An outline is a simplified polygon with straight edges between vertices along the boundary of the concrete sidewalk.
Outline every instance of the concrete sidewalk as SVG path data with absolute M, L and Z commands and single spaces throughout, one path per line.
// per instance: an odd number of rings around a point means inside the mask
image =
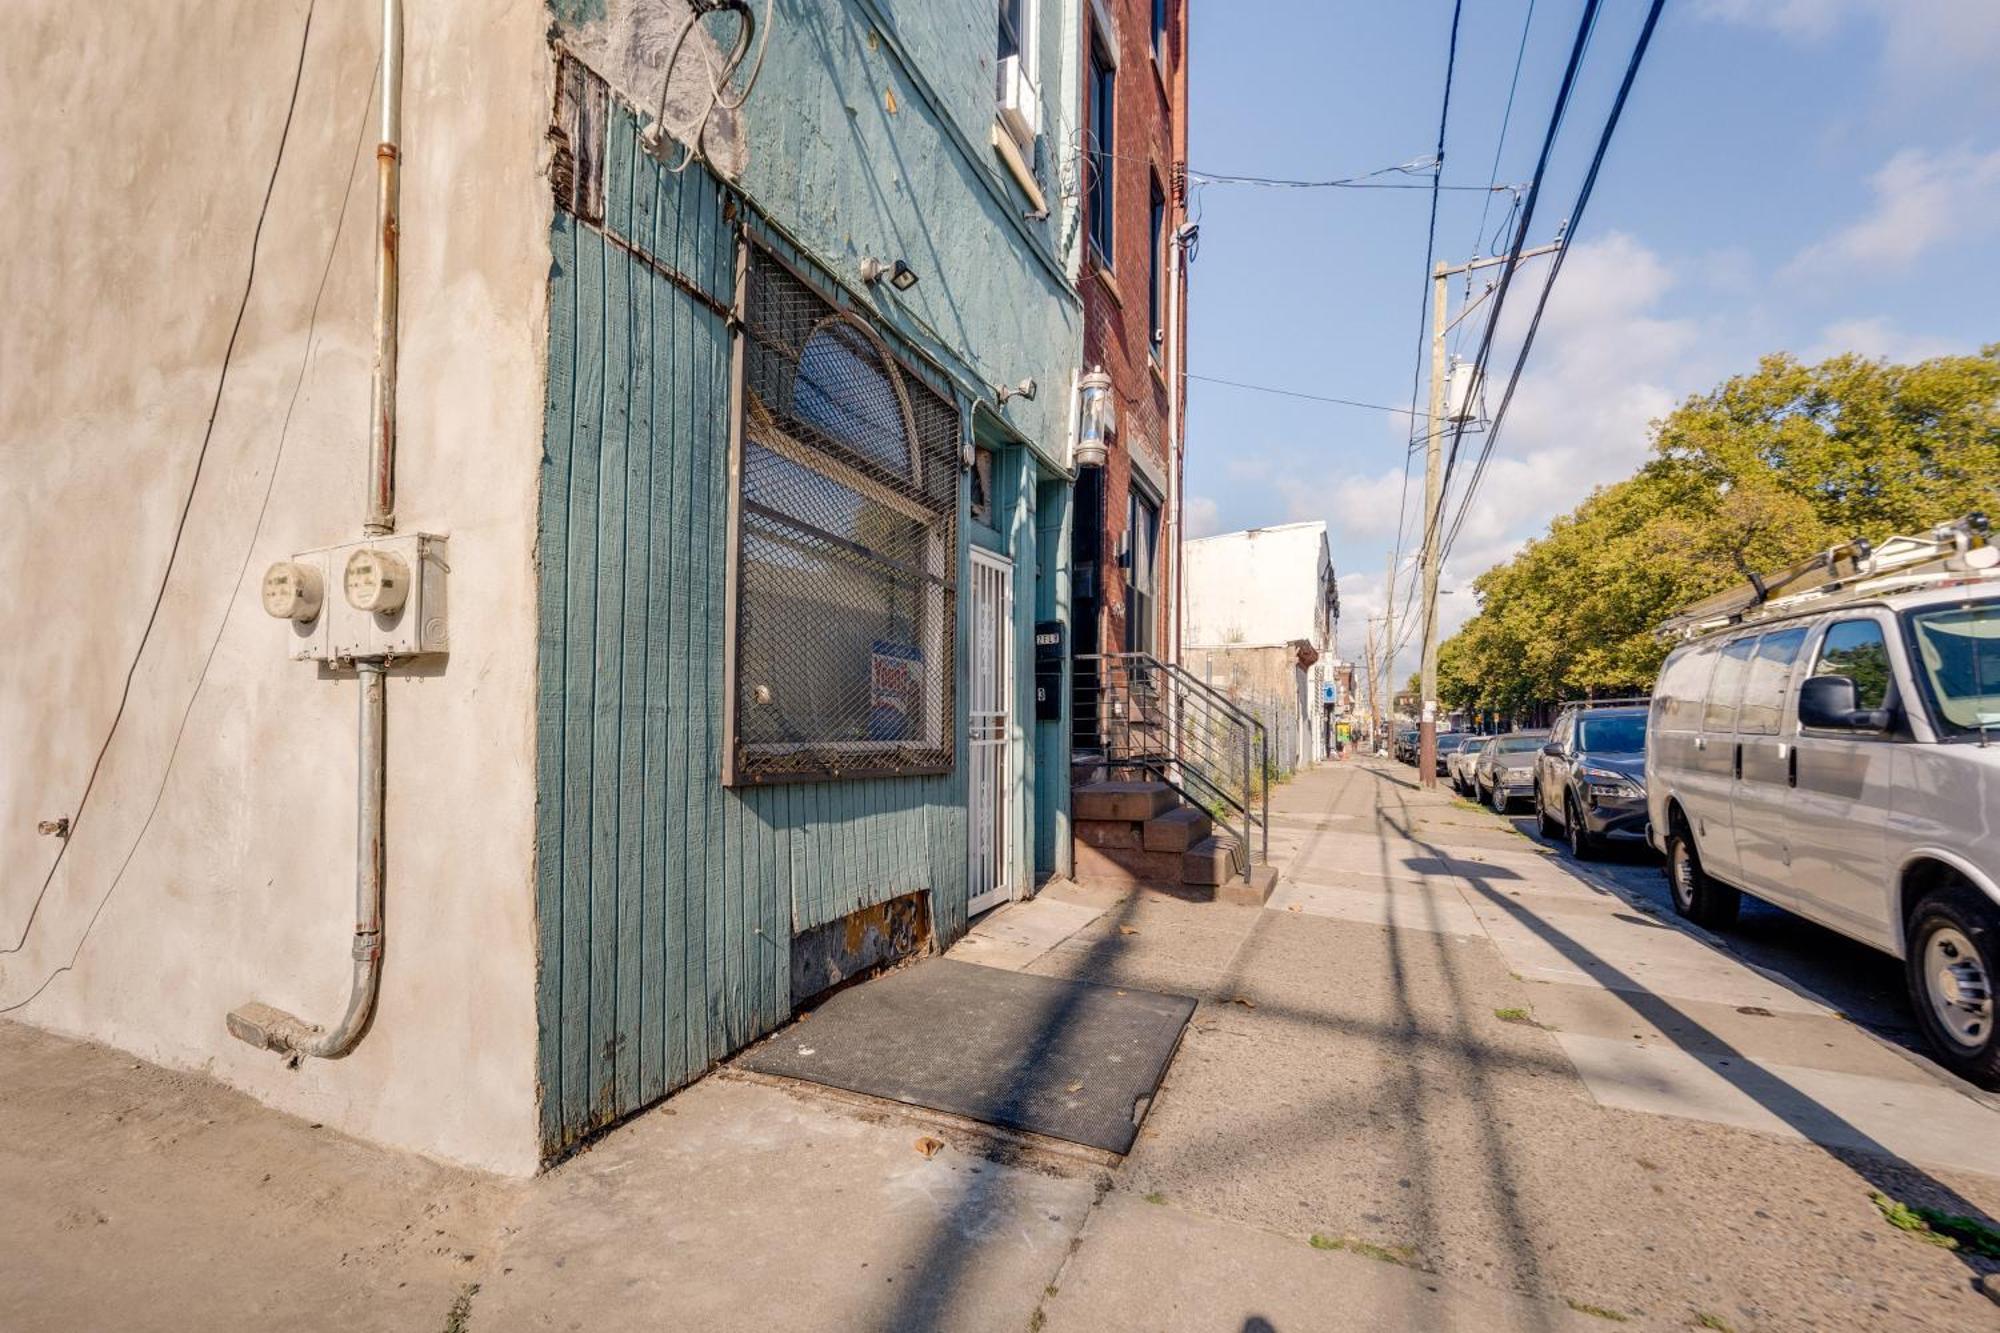
M 1994 1111 L 1706 936 L 1683 930 L 1485 812 L 1415 788 L 1409 768 L 1361 762 L 1306 773 L 1274 792 L 1272 850 L 1287 878 L 1264 909 L 1058 887 L 985 918 L 953 955 L 971 962 L 1195 996 L 1196 1013 L 1130 1156 L 1122 1160 L 864 1099 L 724 1070 L 531 1183 L 496 1182 L 361 1146 L 263 1109 L 209 1083 L 14 1026 L 0 1025 L 0 1292 L 0 1327 L 455 1329 L 1412 1329 L 1988 1327 L 2000 1313 L 1972 1284 L 1983 1267 L 1886 1225 L 1869 1191 L 1961 1213 L 2000 1213 Z

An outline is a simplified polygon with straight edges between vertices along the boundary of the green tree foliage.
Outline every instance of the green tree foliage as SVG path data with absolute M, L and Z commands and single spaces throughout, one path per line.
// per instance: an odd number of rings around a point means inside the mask
M 1440 649 L 1439 695 L 1448 706 L 1516 711 L 1542 701 L 1648 690 L 1667 648 L 1652 632 L 1673 610 L 1743 581 L 1745 574 L 1789 565 L 1844 538 L 1910 532 L 2000 503 L 2000 343 L 1974 354 L 1900 365 L 1845 355 L 1809 367 L 1784 354 L 1765 357 L 1757 370 L 1685 402 L 1655 426 L 1652 456 L 1634 477 L 1598 490 L 1513 558 L 1474 580 L 1481 611 Z

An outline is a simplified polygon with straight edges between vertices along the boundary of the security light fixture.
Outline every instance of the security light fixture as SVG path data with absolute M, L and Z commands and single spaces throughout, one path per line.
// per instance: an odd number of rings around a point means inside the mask
M 887 278 L 891 286 L 898 291 L 906 291 L 915 286 L 919 279 L 918 274 L 902 259 L 895 259 L 893 263 L 872 257 L 867 257 L 861 263 L 860 272 L 864 282 L 872 286 Z
M 995 386 L 996 400 L 1002 405 L 1016 397 L 1031 401 L 1035 399 L 1038 389 L 1037 381 L 1030 377 L 1024 379 L 1014 386 Z
M 1079 467 L 1102 467 L 1108 455 L 1107 441 L 1116 431 L 1116 409 L 1110 376 L 1099 366 L 1079 378 L 1078 430 L 1073 462 Z

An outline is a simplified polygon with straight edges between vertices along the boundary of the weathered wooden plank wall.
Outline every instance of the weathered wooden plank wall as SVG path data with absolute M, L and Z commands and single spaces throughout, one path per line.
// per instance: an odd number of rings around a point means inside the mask
M 543 1153 L 552 1158 L 591 1133 L 680 1087 L 790 1015 L 790 935 L 900 894 L 929 889 L 936 932 L 947 941 L 965 929 L 966 865 L 963 779 L 960 775 L 725 790 L 721 785 L 730 333 L 715 307 L 733 300 L 734 238 L 717 181 L 698 165 L 670 173 L 639 150 L 632 113 L 613 99 L 605 130 L 602 227 L 558 208 L 552 229 L 549 389 L 541 490 L 538 745 L 539 1034 Z M 669 272 L 712 300 L 689 294 Z

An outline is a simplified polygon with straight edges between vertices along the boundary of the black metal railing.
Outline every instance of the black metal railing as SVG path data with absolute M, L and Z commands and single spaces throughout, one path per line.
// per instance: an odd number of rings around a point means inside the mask
M 1233 841 L 1233 868 L 1248 879 L 1254 866 L 1268 860 L 1269 786 L 1272 779 L 1270 737 L 1263 723 L 1235 701 L 1182 668 L 1143 653 L 1081 654 L 1074 659 L 1072 761 L 1078 774 L 1111 778 L 1139 771 L 1165 783 L 1202 811 Z

